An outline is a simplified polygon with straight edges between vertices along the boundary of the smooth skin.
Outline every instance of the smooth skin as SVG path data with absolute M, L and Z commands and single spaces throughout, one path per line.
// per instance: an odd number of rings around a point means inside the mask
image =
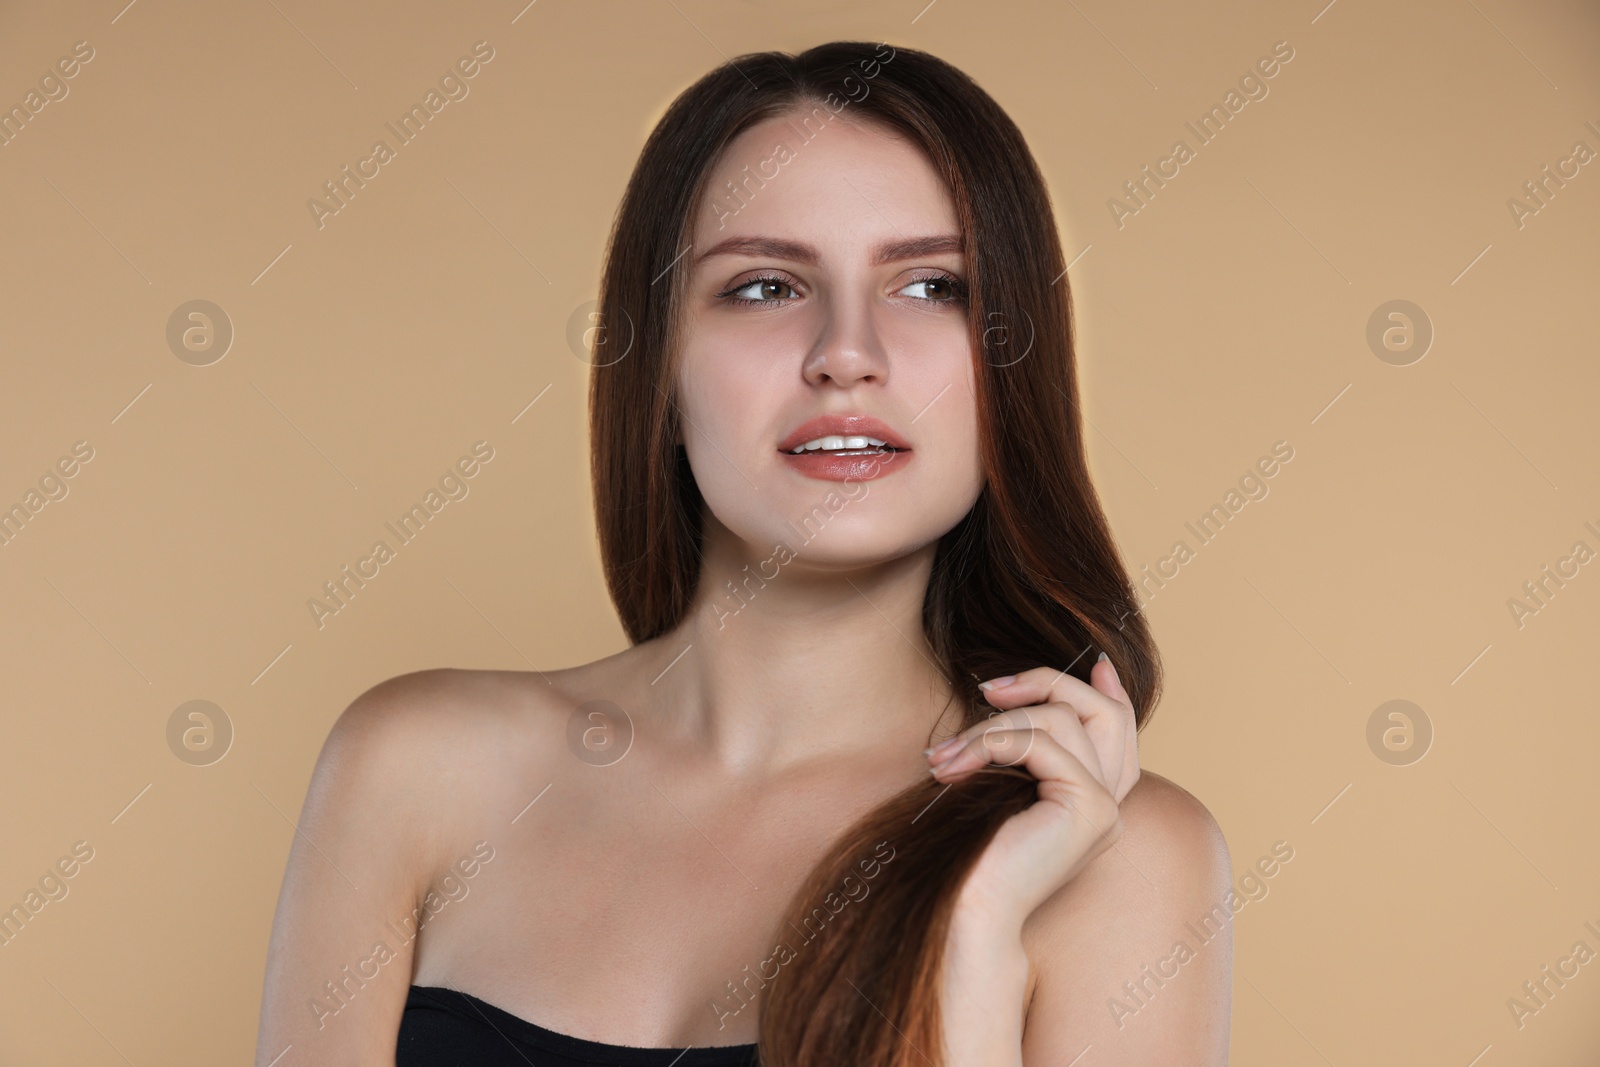
M 1108 660 L 1094 665 L 1090 685 L 1045 664 L 985 693 L 996 714 L 944 752 L 924 753 L 928 742 L 952 738 L 961 721 L 921 630 L 920 612 L 937 542 L 981 493 L 973 365 L 960 293 L 966 263 L 960 248 L 908 241 L 956 234 L 953 203 L 929 164 L 910 143 L 842 112 L 805 144 L 782 116 L 745 130 L 718 164 L 713 189 L 789 144 L 792 155 L 735 213 L 710 201 L 696 210 L 678 386 L 682 443 L 707 506 L 702 574 L 692 609 L 673 631 L 595 662 L 557 671 L 424 670 L 387 680 L 359 696 L 334 724 L 313 771 L 272 925 L 256 1064 L 391 1063 L 409 984 L 459 988 L 547 1028 L 601 1042 L 661 1047 L 755 1042 L 758 1006 L 736 1000 L 730 988 L 772 954 L 773 929 L 796 888 L 847 824 L 921 777 L 957 781 L 985 761 L 1019 764 L 1041 781 L 1039 802 L 1005 823 L 965 885 L 948 945 L 943 994 L 948 1064 L 1059 1067 L 1092 1048 L 1080 1063 L 1212 1067 L 1227 1062 L 1231 938 L 1198 945 L 1185 927 L 1226 898 L 1232 877 L 1226 844 L 1210 812 L 1184 789 L 1138 768 L 1132 710 Z M 869 413 L 907 437 L 911 461 L 836 510 L 818 509 L 840 487 L 788 468 L 776 446 L 800 422 L 823 413 Z M 1182 940 L 1196 953 L 1158 986 L 1146 977 Z M 597 751 L 595 737 L 627 742 Z

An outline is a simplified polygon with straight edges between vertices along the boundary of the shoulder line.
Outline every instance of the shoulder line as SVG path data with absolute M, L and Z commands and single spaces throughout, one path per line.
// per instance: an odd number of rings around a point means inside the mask
M 1112 847 L 1098 856 L 1085 870 L 1050 897 L 1036 912 L 1040 964 L 1047 967 L 1051 959 L 1070 959 L 1072 949 L 1110 930 L 1128 930 L 1128 925 L 1157 907 L 1163 912 L 1186 911 L 1199 902 L 1201 910 L 1224 897 L 1231 888 L 1231 860 L 1225 835 L 1209 809 L 1193 794 L 1161 775 L 1142 769 L 1139 779 L 1120 804 L 1123 831 Z
M 409 672 L 380 681 L 359 694 L 332 724 L 320 754 L 312 786 L 332 793 L 328 811 L 347 803 L 408 825 L 422 863 L 429 864 L 440 849 L 450 853 L 481 819 L 480 804 L 494 804 L 494 782 L 483 773 L 486 762 L 514 757 L 548 737 L 561 703 L 559 694 L 544 694 L 545 686 L 515 685 L 512 672 L 443 667 Z
M 1051 1058 L 1089 1035 L 1115 1041 L 1128 1061 L 1226 1063 L 1232 967 L 1231 859 L 1225 837 L 1212 814 L 1193 794 L 1160 775 L 1145 770 L 1119 806 L 1124 830 L 1119 838 L 1037 909 L 1025 929 L 1031 971 L 1024 1012 L 1029 1063 Z M 1161 1004 L 1150 1023 L 1124 1028 L 1125 1019 L 1153 1002 Z M 1188 976 L 1172 984 L 1179 965 Z

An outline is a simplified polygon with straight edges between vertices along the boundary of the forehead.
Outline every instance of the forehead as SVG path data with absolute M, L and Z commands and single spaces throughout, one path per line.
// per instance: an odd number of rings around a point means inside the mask
M 836 115 L 824 107 L 767 118 L 738 135 L 714 165 L 695 222 L 695 246 L 703 248 L 733 235 L 780 234 L 823 244 L 874 245 L 884 238 L 956 231 L 955 205 L 940 177 L 921 149 L 899 132 L 851 117 L 849 105 Z

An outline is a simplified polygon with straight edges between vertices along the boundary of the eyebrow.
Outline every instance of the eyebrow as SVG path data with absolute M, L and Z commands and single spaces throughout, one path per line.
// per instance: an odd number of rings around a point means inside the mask
M 742 255 L 777 258 L 814 266 L 820 262 L 820 255 L 814 247 L 802 242 L 770 237 L 729 237 L 696 256 L 695 265 L 716 255 Z M 949 253 L 965 253 L 960 235 L 940 234 L 882 242 L 874 248 L 870 262 L 875 266 L 918 257 Z

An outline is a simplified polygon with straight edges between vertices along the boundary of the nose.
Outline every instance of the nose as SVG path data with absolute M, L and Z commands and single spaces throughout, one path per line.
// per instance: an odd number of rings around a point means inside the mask
M 888 378 L 888 358 L 872 319 L 870 306 L 852 301 L 840 301 L 829 308 L 817 341 L 804 360 L 803 375 L 810 385 L 819 386 L 827 382 L 846 389 L 863 381 L 883 384 Z

